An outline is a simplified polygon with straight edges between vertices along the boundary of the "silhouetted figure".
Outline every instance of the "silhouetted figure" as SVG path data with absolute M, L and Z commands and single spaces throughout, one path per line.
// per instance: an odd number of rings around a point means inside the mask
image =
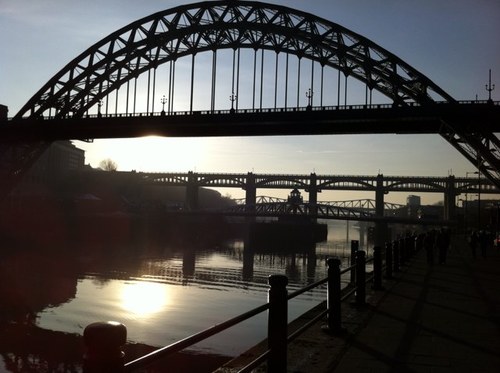
M 434 230 L 426 233 L 424 240 L 424 248 L 426 252 L 427 262 L 429 265 L 433 265 L 434 261 L 434 256 L 435 236 L 435 232 Z
M 437 236 L 436 243 L 439 253 L 439 264 L 444 264 L 446 263 L 447 253 L 449 247 L 450 241 L 450 234 L 448 229 L 442 228 L 439 232 Z
M 469 243 L 471 250 L 473 258 L 476 258 L 476 252 L 477 246 L 479 242 L 479 237 L 476 231 L 473 231 L 471 234 L 470 238 Z

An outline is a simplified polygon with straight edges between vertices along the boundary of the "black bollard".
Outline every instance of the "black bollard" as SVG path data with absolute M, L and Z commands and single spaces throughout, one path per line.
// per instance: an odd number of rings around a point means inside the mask
M 327 258 L 328 272 L 327 295 L 327 326 L 325 330 L 331 333 L 337 333 L 342 331 L 341 324 L 341 277 L 340 270 L 341 260 L 338 258 Z
M 392 278 L 393 262 L 393 251 L 392 244 L 391 242 L 387 242 L 385 247 L 386 251 L 386 278 L 390 279 Z
M 127 333 L 125 325 L 112 321 L 107 322 L 99 322 L 93 323 L 87 326 L 84 331 L 84 342 L 86 347 L 86 351 L 84 356 L 83 373 L 93 373 L 124 372 L 125 355 L 121 347 L 126 343 Z
M 382 254 L 381 249 L 379 246 L 375 246 L 373 250 L 374 259 L 373 264 L 374 262 L 373 269 L 373 289 L 376 290 L 381 290 L 383 289 L 382 284 Z
M 355 299 L 356 306 L 361 306 L 365 305 L 366 291 L 366 255 L 364 251 L 361 250 L 357 252 L 356 259 L 356 301 Z
M 267 371 L 270 373 L 287 373 L 287 328 L 288 324 L 287 299 L 287 291 L 286 287 L 288 283 L 288 278 L 283 275 L 271 275 L 268 279 L 270 287 L 268 294 L 269 309 L 268 316 L 268 347 L 270 351 Z

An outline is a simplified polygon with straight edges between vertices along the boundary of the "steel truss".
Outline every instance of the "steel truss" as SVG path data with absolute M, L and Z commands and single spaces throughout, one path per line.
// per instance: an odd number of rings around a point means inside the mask
M 311 216 L 322 219 L 358 220 L 370 220 L 375 218 L 375 214 L 365 210 L 352 208 L 335 206 L 321 203 L 312 205 L 308 203 L 301 203 L 293 204 L 286 202 L 278 202 L 256 203 L 250 213 L 248 205 L 238 205 L 222 210 L 227 214 L 232 214 L 264 216 L 272 216 L 276 217 L 293 215 L 304 216 Z
M 56 118 L 72 115 L 81 117 L 89 109 L 110 93 L 142 74 L 154 70 L 160 65 L 189 55 L 194 56 L 200 52 L 246 48 L 256 50 L 269 50 L 279 53 L 286 53 L 318 62 L 321 66 L 334 68 L 346 76 L 355 78 L 364 83 L 369 90 L 377 90 L 399 105 L 409 102 L 428 103 L 439 97 L 441 101 L 454 101 L 452 97 L 426 77 L 396 56 L 368 39 L 337 24 L 314 15 L 286 7 L 250 1 L 207 1 L 182 6 L 159 12 L 134 22 L 111 34 L 79 55 L 44 85 L 23 107 L 15 117 L 41 117 L 45 111 L 54 110 Z

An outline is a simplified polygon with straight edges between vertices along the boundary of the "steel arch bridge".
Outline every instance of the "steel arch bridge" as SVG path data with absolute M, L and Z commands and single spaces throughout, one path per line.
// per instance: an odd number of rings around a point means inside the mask
M 282 6 L 246 1 L 225 1 L 201 2 L 177 7 L 145 17 L 113 33 L 88 49 L 72 61 L 58 73 L 29 100 L 16 116 L 39 117 L 52 108 L 57 118 L 71 114 L 80 116 L 112 92 L 120 88 L 123 84 L 168 62 L 174 62 L 185 56 L 195 56 L 202 52 L 212 52 L 215 57 L 218 50 L 247 48 L 255 50 L 269 50 L 293 55 L 320 63 L 322 67 L 332 67 L 348 77 L 353 77 L 364 83 L 369 90 L 375 89 L 399 104 L 411 102 L 426 103 L 433 102 L 435 96 L 443 101 L 454 102 L 453 98 L 429 79 L 396 56 L 364 37 L 334 23 L 313 15 Z M 174 92 L 169 92 L 170 103 Z M 236 101 L 239 93 L 236 89 Z
M 104 109 L 107 115 L 114 106 L 116 115 L 119 107 L 127 114 L 136 113 L 138 79 L 147 77 L 145 114 L 153 113 L 158 100 L 157 75 L 161 66 L 167 66 L 168 74 L 167 96 L 162 98 L 163 112 L 174 114 L 178 87 L 176 83 L 176 68 L 185 57 L 191 57 L 190 73 L 183 85 L 189 87 L 189 114 L 195 113 L 195 83 L 196 59 L 207 53 L 211 60 L 211 90 L 207 95 L 207 110 L 214 112 L 218 101 L 217 68 L 217 54 L 224 50 L 232 54 L 229 88 L 231 108 L 240 108 L 243 104 L 244 89 L 240 71 L 241 50 L 253 50 L 253 81 L 250 100 L 253 108 L 262 108 L 263 100 L 265 53 L 275 54 L 274 105 L 276 109 L 279 91 L 285 96 L 280 99 L 286 109 L 292 100 L 289 57 L 295 58 L 297 71 L 297 107 L 299 106 L 300 86 L 306 79 L 309 89 L 308 106 L 314 106 L 314 87 L 319 85 L 319 106 L 323 106 L 326 98 L 336 94 L 339 107 L 342 89 L 347 103 L 347 80 L 354 78 L 365 86 L 365 104 L 372 104 L 372 92 L 378 92 L 389 99 L 395 107 L 430 106 L 437 102 L 457 103 L 452 97 L 424 75 L 396 56 L 368 39 L 337 24 L 314 15 L 286 7 L 251 1 L 226 0 L 201 2 L 177 7 L 156 13 L 134 22 L 111 34 L 86 50 L 68 64 L 42 87 L 21 109 L 13 119 L 41 119 L 48 116 L 56 120 L 66 118 L 84 118 L 91 113 L 101 116 Z M 439 119 L 441 135 L 494 182 L 500 187 L 500 143 L 493 132 L 471 122 L 466 128 Z M 35 144 L 27 144 L 16 150 L 16 163 L 8 172 L 9 176 L 20 175 L 47 146 L 46 142 L 40 141 Z M 338 72 L 337 86 L 324 84 L 324 75 L 330 68 Z M 285 70 L 285 88 L 278 88 L 278 66 Z M 311 61 L 311 68 L 304 68 L 303 60 Z M 301 77 L 307 69 L 308 78 Z

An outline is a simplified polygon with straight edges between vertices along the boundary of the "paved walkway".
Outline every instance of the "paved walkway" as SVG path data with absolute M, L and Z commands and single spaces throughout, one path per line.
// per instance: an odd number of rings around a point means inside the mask
M 330 336 L 320 330 L 320 325 L 315 326 L 292 344 L 289 350 L 289 372 L 299 373 L 352 372 L 500 372 L 500 252 L 495 248 L 488 249 L 486 259 L 479 256 L 474 261 L 465 243 L 461 241 L 452 246 L 446 264 L 428 266 L 423 252 L 418 253 L 395 279 L 384 283 L 385 291 L 370 293 L 365 309 L 356 309 L 347 304 L 343 308 L 343 326 L 347 329 L 343 336 Z

